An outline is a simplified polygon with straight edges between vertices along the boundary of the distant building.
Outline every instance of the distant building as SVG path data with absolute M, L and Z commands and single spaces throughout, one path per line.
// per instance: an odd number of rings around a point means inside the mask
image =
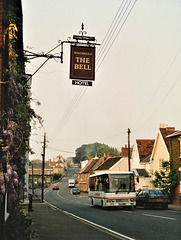
M 60 156 L 58 156 L 52 160 L 51 159 L 45 162 L 47 165 L 53 167 L 53 174 L 59 174 L 63 175 L 65 169 L 66 171 L 67 167 L 67 163 L 65 159 L 64 157 L 63 159 L 63 157 L 59 155 Z
M 29 167 L 29 184 L 32 185 L 32 179 L 33 177 L 33 182 L 34 186 L 41 186 L 42 182 L 42 164 L 31 164 L 33 165 Z M 44 182 L 45 186 L 47 185 L 48 187 L 51 183 L 52 185 L 53 179 L 53 175 L 54 175 L 53 171 L 53 167 L 49 166 L 45 164 L 44 173 Z
M 91 154 L 89 154 L 89 158 L 87 163 L 78 173 L 78 178 L 79 190 L 84 192 L 88 192 L 89 186 L 89 177 L 94 171 L 94 167 L 98 165 L 95 165 L 99 162 L 99 158 L 97 156 L 94 158 L 92 158 Z

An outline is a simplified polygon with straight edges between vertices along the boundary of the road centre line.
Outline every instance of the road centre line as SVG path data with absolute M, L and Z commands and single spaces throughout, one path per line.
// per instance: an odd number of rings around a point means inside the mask
M 154 215 L 147 214 L 143 214 L 141 215 L 152 217 L 165 219 L 172 220 L 177 220 L 174 218 L 166 217 L 162 216 Z
M 121 210 L 119 211 L 122 212 L 132 214 L 134 212 L 129 211 Z
M 61 198 L 65 200 L 66 198 L 60 195 L 59 194 L 58 192 L 57 195 Z
M 71 213 L 61 209 L 51 204 L 46 201 L 43 201 L 53 208 L 59 211 L 60 211 L 65 214 L 80 221 L 97 229 L 108 234 L 112 235 L 112 236 L 122 240 L 136 240 L 125 235 L 119 233 L 110 229 L 95 223 L 88 220 L 75 215 Z

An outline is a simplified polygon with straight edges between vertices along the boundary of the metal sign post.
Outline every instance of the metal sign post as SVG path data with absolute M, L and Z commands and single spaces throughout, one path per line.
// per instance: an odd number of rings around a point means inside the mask
M 84 36 L 88 33 L 84 30 L 84 24 L 82 23 L 81 27 L 81 31 L 79 31 L 79 35 L 73 35 L 73 40 L 69 37 L 67 41 L 63 41 L 59 40 L 59 44 L 48 52 L 46 53 L 35 53 L 31 51 L 25 50 L 25 57 L 29 60 L 42 57 L 47 59 L 41 64 L 41 65 L 32 75 L 30 78 L 40 70 L 49 59 L 60 59 L 60 63 L 63 63 L 63 44 L 68 42 L 71 46 L 71 58 L 70 75 L 70 79 L 77 79 L 76 83 L 80 80 L 89 81 L 91 81 L 95 80 L 95 46 L 101 44 L 97 44 L 95 37 L 88 36 Z M 61 47 L 60 53 L 59 55 L 51 54 L 49 53 L 59 47 Z M 92 86 L 92 84 L 88 83 L 89 84 L 85 84 L 81 81 L 80 84 L 74 84 L 76 82 L 72 82 L 73 85 Z M 29 79 L 27 79 L 28 83 Z

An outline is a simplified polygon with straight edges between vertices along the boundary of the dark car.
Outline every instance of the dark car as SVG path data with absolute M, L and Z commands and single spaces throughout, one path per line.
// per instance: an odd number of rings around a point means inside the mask
M 144 208 L 153 207 L 161 207 L 162 209 L 166 209 L 168 208 L 168 204 L 170 201 L 169 197 L 162 192 L 164 191 L 158 190 L 143 190 L 137 195 L 136 200 L 136 206 L 143 206 Z
M 77 188 L 73 188 L 72 190 L 72 194 L 80 194 L 80 190 Z
M 55 190 L 59 190 L 59 186 L 55 185 L 57 186 L 53 186 L 52 189 Z
M 36 189 L 36 187 L 31 185 L 30 184 L 29 189 Z

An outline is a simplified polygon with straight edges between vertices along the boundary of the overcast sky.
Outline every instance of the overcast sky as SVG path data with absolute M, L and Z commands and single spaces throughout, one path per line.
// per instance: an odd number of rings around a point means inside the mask
M 181 129 L 181 113 L 180 108 L 181 96 L 180 92 L 181 84 L 181 0 L 175 0 L 118 0 L 94 0 L 90 1 L 84 0 L 22 0 L 24 25 L 24 48 L 35 53 L 48 52 L 58 45 L 59 40 L 65 41 L 69 37 L 79 33 L 83 21 L 87 35 L 94 36 L 101 45 L 96 47 L 96 55 L 97 55 L 95 80 L 92 87 L 74 86 L 69 78 L 70 58 L 70 44 L 64 44 L 64 60 L 63 64 L 51 58 L 32 78 L 32 98 L 41 102 L 40 107 L 32 102 L 32 107 L 44 119 L 43 128 L 32 129 L 31 146 L 36 154 L 30 156 L 31 159 L 41 158 L 43 136 L 46 131 L 47 138 L 46 159 L 53 158 L 59 155 L 66 157 L 73 156 L 76 149 L 84 144 L 97 142 L 104 143 L 119 150 L 127 143 L 127 129 L 131 129 L 131 146 L 136 139 L 144 138 L 146 139 L 155 138 L 160 124 L 163 123 L 167 126 L 172 126 L 179 130 Z M 33 74 L 36 70 L 46 59 L 39 58 L 32 60 L 25 65 L 27 74 Z M 51 54 L 59 54 L 61 48 L 57 48 Z

